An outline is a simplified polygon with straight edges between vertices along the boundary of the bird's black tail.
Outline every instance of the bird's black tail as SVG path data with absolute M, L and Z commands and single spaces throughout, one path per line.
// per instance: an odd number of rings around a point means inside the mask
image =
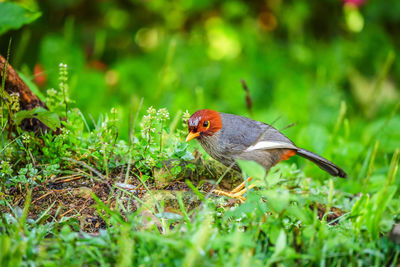
M 340 168 L 330 161 L 310 151 L 304 149 L 298 148 L 297 153 L 297 155 L 299 155 L 313 162 L 319 166 L 319 167 L 327 172 L 333 176 L 338 176 L 342 178 L 346 178 L 347 174 Z

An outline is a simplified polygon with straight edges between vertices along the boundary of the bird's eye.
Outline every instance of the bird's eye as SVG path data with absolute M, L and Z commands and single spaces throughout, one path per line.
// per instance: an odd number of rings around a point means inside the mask
M 208 128 L 209 126 L 209 121 L 206 121 L 203 123 L 203 127 Z

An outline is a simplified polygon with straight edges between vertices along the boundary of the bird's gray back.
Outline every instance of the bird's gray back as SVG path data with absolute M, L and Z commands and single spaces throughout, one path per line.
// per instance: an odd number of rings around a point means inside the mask
M 293 144 L 294 143 L 276 129 L 270 125 L 257 121 L 247 118 L 231 114 L 220 113 L 222 121 L 222 127 L 220 135 L 224 137 L 219 140 L 226 143 L 224 144 L 231 147 L 229 149 L 241 151 L 252 145 L 260 141 L 275 141 L 288 143 Z

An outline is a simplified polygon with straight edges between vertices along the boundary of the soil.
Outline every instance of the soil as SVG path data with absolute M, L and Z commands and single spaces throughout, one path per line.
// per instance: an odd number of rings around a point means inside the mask
M 79 223 L 79 230 L 89 233 L 98 233 L 100 229 L 106 228 L 106 224 L 99 214 L 99 208 L 92 195 L 93 193 L 112 210 L 116 208 L 116 199 L 120 200 L 125 207 L 129 207 L 129 212 L 134 212 L 142 205 L 137 201 L 140 200 L 156 210 L 154 199 L 164 201 L 164 212 L 180 214 L 177 195 L 181 193 L 186 210 L 190 212 L 199 206 L 202 202 L 184 180 L 189 178 L 192 184 L 199 188 L 200 192 L 205 195 L 213 190 L 215 180 L 205 179 L 200 179 L 198 174 L 190 173 L 191 177 L 183 176 L 176 180 L 160 182 L 155 179 L 149 179 L 145 182 L 147 189 L 145 188 L 139 179 L 140 175 L 132 175 L 128 177 L 128 182 L 124 184 L 125 174 L 119 170 L 115 170 L 110 176 L 110 182 L 97 179 L 91 179 L 81 175 L 73 175 L 56 177 L 49 181 L 32 188 L 31 202 L 28 213 L 28 217 L 34 220 L 49 221 L 59 221 L 66 218 L 75 218 Z M 15 207 L 24 208 L 27 191 L 10 188 L 7 193 L 11 198 Z M 236 173 L 229 173 L 219 184 L 218 188 L 227 191 L 232 190 L 240 181 L 240 175 Z M 327 218 L 328 222 L 337 223 L 337 218 L 344 214 L 340 209 L 332 208 Z M 319 217 L 322 218 L 326 212 L 326 207 L 320 204 L 310 205 L 311 209 L 317 208 Z M 239 202 L 228 198 L 223 207 L 228 207 L 239 204 Z M 156 219 L 149 210 L 142 212 L 142 216 L 147 216 L 157 224 Z M 215 168 L 210 168 L 207 174 L 201 174 L 208 179 L 211 174 L 215 175 Z M 11 212 L 8 207 L 0 208 L 0 212 Z M 220 197 L 211 193 L 211 197 L 216 199 Z M 151 190 L 151 198 L 146 190 Z

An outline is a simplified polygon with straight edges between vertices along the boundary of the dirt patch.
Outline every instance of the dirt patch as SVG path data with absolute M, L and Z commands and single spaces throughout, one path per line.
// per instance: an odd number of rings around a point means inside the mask
M 92 194 L 94 194 L 111 209 L 116 209 L 116 200 L 125 207 L 125 211 L 134 212 L 144 203 L 151 209 L 156 210 L 157 203 L 164 202 L 164 211 L 173 214 L 180 214 L 178 198 L 182 198 L 186 211 L 191 211 L 200 205 L 201 201 L 184 180 L 189 180 L 205 195 L 213 189 L 215 181 L 209 179 L 214 173 L 204 175 L 202 180 L 199 174 L 189 173 L 173 180 L 167 180 L 161 183 L 155 179 L 148 179 L 144 186 L 139 178 L 141 173 L 129 176 L 125 184 L 125 176 L 121 170 L 114 170 L 109 182 L 97 179 L 93 179 L 80 175 L 74 175 L 57 177 L 46 183 L 37 186 L 32 189 L 31 203 L 28 214 L 29 218 L 43 222 L 60 221 L 68 217 L 76 219 L 79 223 L 79 230 L 91 233 L 96 233 L 101 229 L 106 228 L 106 224 L 97 210 L 97 206 Z M 226 176 L 219 185 L 220 189 L 229 191 L 241 182 L 240 175 L 235 172 Z M 12 205 L 23 208 L 27 193 L 11 188 L 7 193 L 11 198 Z M 343 211 L 331 207 L 331 211 L 327 217 L 327 221 L 337 223 L 337 218 L 343 215 Z M 311 209 L 317 208 L 319 217 L 322 218 L 326 212 L 326 208 L 320 204 L 310 205 Z M 228 200 L 226 206 L 236 205 L 236 201 Z M 9 208 L 1 207 L 0 212 L 10 212 Z M 214 199 L 219 197 L 211 195 Z M 151 196 L 148 191 L 151 190 Z
M 91 195 L 94 194 L 112 210 L 116 207 L 116 199 L 119 199 L 124 206 L 129 208 L 129 212 L 135 211 L 140 205 L 137 200 L 147 201 L 148 197 L 147 189 L 151 191 L 154 195 L 159 196 L 161 192 L 170 192 L 175 195 L 178 192 L 188 192 L 192 198 L 196 196 L 183 179 L 170 181 L 166 184 L 158 185 L 154 179 L 148 179 L 145 183 L 147 188 L 143 185 L 138 176 L 129 176 L 128 183 L 124 183 L 125 176 L 116 171 L 111 175 L 115 175 L 109 182 L 91 179 L 80 175 L 74 175 L 57 177 L 48 182 L 32 188 L 31 202 L 28 215 L 31 219 L 43 222 L 59 221 L 67 217 L 71 217 L 75 218 L 79 221 L 80 229 L 86 232 L 95 232 L 106 227 L 105 222 L 98 213 L 96 209 L 96 202 Z M 26 191 L 14 188 L 10 188 L 6 194 L 10 197 L 14 207 L 18 207 L 23 208 L 26 196 Z M 202 180 L 199 188 L 204 194 L 212 190 L 213 184 Z M 193 209 L 197 204 L 192 202 L 186 207 L 189 203 L 190 196 L 185 198 L 185 208 Z M 167 211 L 177 210 L 170 202 L 165 205 Z M 12 212 L 8 207 L 2 207 L 0 212 Z M 198 181 L 192 181 L 195 186 L 199 185 Z

